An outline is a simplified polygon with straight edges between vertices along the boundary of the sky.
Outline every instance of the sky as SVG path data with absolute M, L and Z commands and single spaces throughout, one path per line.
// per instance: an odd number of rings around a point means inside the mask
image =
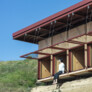
M 73 5 L 83 0 L 0 0 L 0 61 L 18 60 L 23 60 L 23 58 L 20 58 L 20 56 L 36 50 L 38 50 L 38 45 L 33 44 L 21 41 L 15 40 L 13 40 L 12 34 L 17 31 L 30 25 L 45 18 L 58 12 L 71 6 L 72 5 Z

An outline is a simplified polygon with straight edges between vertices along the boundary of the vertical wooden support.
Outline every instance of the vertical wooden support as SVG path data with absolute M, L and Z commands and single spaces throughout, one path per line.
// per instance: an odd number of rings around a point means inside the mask
M 85 64 L 85 68 L 87 68 L 87 44 L 84 44 L 84 58 Z
M 53 56 L 53 76 L 55 73 L 55 56 Z
M 66 67 L 68 73 L 69 71 L 69 50 L 67 50 L 66 53 L 67 56 L 66 57 L 67 67 L 66 65 L 67 69 Z
M 49 56 L 51 57 L 50 68 L 50 72 L 52 76 L 53 74 L 53 55 Z
M 87 49 L 87 62 L 88 60 L 87 64 L 89 68 L 90 66 L 90 46 L 88 44 Z
M 42 61 L 38 60 L 38 79 L 42 78 L 41 77 L 40 74 L 41 76 L 41 69 L 40 71 L 41 67 L 41 62 Z
M 69 72 L 73 71 L 72 70 L 71 64 L 72 60 L 72 55 L 71 57 L 72 53 L 73 52 L 69 51 Z

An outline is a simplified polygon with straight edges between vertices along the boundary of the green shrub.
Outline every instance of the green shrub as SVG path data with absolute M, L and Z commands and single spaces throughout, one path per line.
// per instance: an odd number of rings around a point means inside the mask
M 30 60 L 26 59 L 22 61 L 14 61 L 0 62 L 0 89 L 7 88 L 5 89 L 10 88 L 10 89 L 15 88 L 13 89 L 18 88 L 16 89 L 20 88 L 27 89 L 31 87 L 34 87 L 37 79 L 37 61 L 35 60 Z M 26 91 L 20 91 L 23 92 L 28 92 Z M 7 90 L 6 92 L 8 92 Z

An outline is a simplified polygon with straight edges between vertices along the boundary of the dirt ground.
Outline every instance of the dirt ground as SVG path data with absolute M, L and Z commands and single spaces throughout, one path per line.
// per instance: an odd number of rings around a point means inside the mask
M 92 77 L 89 77 L 91 78 L 87 78 L 78 80 L 76 80 L 64 83 L 63 84 L 60 88 L 56 89 L 56 85 L 43 86 L 37 87 L 32 89 L 31 92 L 92 92 Z

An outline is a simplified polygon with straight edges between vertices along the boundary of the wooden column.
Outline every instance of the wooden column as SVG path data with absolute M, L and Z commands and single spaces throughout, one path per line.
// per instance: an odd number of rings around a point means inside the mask
M 66 65 L 67 69 L 67 72 L 69 72 L 69 50 L 67 50 L 66 53 L 67 56 L 66 57 L 67 67 Z
M 41 77 L 40 74 L 41 76 L 41 62 L 42 61 L 38 60 L 38 79 L 42 78 Z
M 69 51 L 69 72 L 73 71 L 72 70 L 72 53 L 73 52 Z
M 87 62 L 88 60 L 87 64 L 89 68 L 91 66 L 90 61 L 91 61 L 90 58 L 90 53 L 91 55 L 90 50 L 90 46 L 88 44 L 87 49 Z
M 53 55 L 49 56 L 51 57 L 50 68 L 50 72 L 52 76 L 53 74 Z
M 84 56 L 85 64 L 85 68 L 87 68 L 87 44 L 84 44 Z
M 53 76 L 55 73 L 55 56 L 53 56 Z

